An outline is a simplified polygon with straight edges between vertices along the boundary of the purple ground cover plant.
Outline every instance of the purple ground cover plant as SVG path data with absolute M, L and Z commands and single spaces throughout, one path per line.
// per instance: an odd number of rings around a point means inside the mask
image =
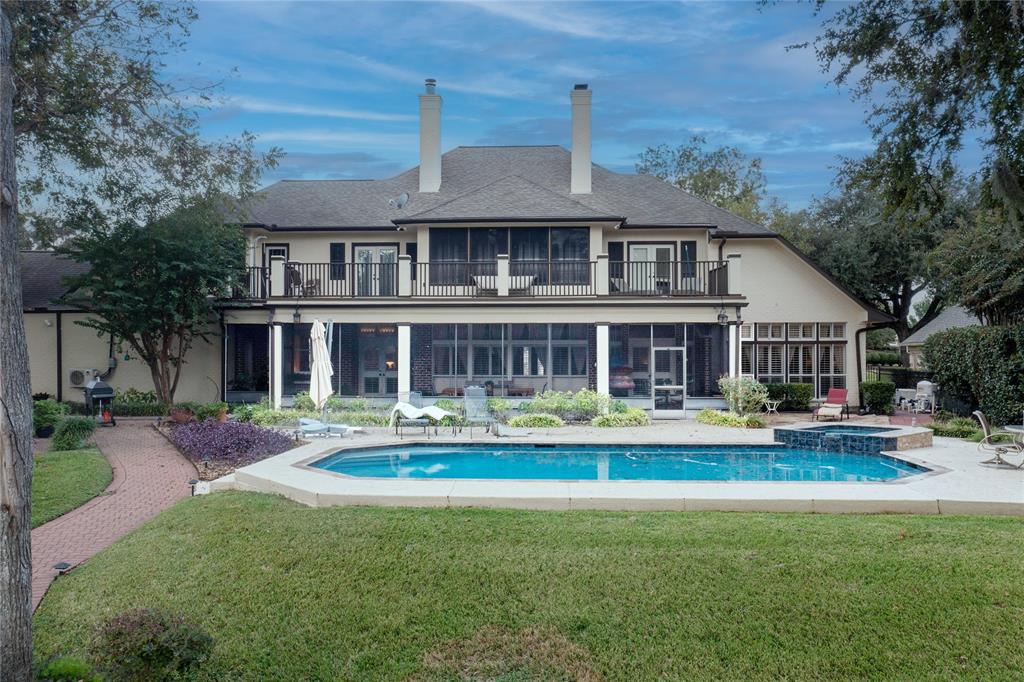
M 205 420 L 176 425 L 170 430 L 170 438 L 181 451 L 202 469 L 206 467 L 220 470 L 237 468 L 285 451 L 295 447 L 295 442 L 291 437 L 250 423 L 228 422 Z

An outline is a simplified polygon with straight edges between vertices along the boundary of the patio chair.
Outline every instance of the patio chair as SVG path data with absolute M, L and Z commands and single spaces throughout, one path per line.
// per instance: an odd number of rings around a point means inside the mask
M 487 399 L 485 387 L 473 386 L 467 386 L 464 391 L 464 418 L 465 422 L 470 428 L 470 437 L 472 437 L 472 432 L 473 426 L 484 426 L 490 429 L 497 421 L 491 416 L 487 407 Z
M 431 425 L 431 419 L 424 417 L 410 418 L 400 415 L 395 420 L 395 431 L 402 439 L 404 436 L 404 427 L 411 427 L 422 428 L 425 435 L 430 435 L 428 430 Z M 410 392 L 408 404 L 418 409 L 422 409 L 422 394 L 419 392 Z M 435 435 L 437 430 L 435 426 Z
M 824 402 L 817 408 L 813 411 L 812 418 L 813 421 L 826 417 L 835 419 L 842 420 L 844 413 L 849 419 L 849 406 L 847 400 L 848 394 L 848 390 L 844 388 L 830 388 Z
M 354 427 L 343 424 L 326 423 L 320 420 L 309 418 L 299 418 L 299 430 L 303 436 L 317 436 L 324 437 L 335 436 L 342 437 L 354 433 L 363 433 L 362 427 Z
M 396 433 L 400 433 L 398 423 L 401 420 L 416 420 L 427 418 L 437 423 L 448 417 L 457 417 L 454 413 L 445 410 L 434 405 L 418 408 L 407 402 L 398 402 L 392 409 L 388 425 L 396 427 Z M 435 426 L 435 434 L 437 430 Z
M 973 416 L 977 419 L 983 432 L 983 437 L 978 446 L 979 452 L 993 455 L 992 457 L 979 463 L 1019 469 L 1024 468 L 1024 458 L 1017 465 L 1004 459 L 1004 455 L 1010 454 L 1017 455 L 1024 454 L 1024 445 L 1019 444 L 1015 439 L 1015 435 L 1007 431 L 993 429 L 985 414 L 981 410 L 973 412 Z M 1011 439 L 1007 442 L 997 440 L 1007 438 Z

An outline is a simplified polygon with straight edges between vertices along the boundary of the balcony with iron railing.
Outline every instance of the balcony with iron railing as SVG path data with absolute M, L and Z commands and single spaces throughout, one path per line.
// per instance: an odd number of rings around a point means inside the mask
M 269 268 L 250 267 L 244 284 L 234 289 L 235 299 L 260 300 L 281 298 L 294 299 L 444 298 L 479 299 L 513 297 L 524 298 L 580 298 L 647 297 L 678 298 L 722 297 L 738 292 L 739 257 L 718 261 L 611 261 L 602 254 L 595 260 L 511 260 L 505 255 L 494 261 L 412 262 L 408 256 L 400 256 L 396 263 L 302 263 L 273 259 Z

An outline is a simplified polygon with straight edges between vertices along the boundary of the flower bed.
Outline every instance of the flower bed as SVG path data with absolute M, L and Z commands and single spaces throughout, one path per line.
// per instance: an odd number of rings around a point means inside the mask
M 226 474 L 238 468 L 286 451 L 295 447 L 295 441 L 289 436 L 250 423 L 224 422 L 206 420 L 179 424 L 170 428 L 168 435 L 170 439 L 196 466 L 202 480 L 210 480 Z

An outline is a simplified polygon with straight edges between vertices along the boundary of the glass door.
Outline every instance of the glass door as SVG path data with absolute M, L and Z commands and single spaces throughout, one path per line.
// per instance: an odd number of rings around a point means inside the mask
M 672 269 L 673 247 L 669 245 L 658 245 L 630 244 L 629 251 L 629 286 L 632 291 L 659 294 L 669 293 L 672 288 Z
M 362 395 L 369 396 L 389 396 L 397 394 L 397 347 L 393 334 L 366 334 L 361 337 L 360 364 L 360 374 Z
M 397 269 L 398 247 L 393 245 L 371 245 L 369 246 L 355 246 L 353 252 L 356 270 L 356 295 L 361 297 L 376 296 L 396 296 L 397 284 Z
M 654 347 L 651 370 L 652 382 L 653 416 L 657 419 L 680 419 L 684 417 L 686 402 L 686 347 L 668 346 L 670 347 Z

